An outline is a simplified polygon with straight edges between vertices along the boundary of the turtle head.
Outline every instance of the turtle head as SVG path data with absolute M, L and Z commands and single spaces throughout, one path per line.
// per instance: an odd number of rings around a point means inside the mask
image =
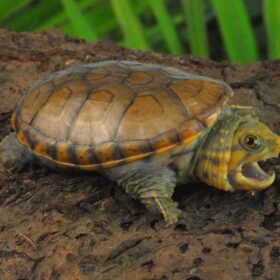
M 220 189 L 229 191 L 238 190 L 244 190 L 253 191 L 265 189 L 270 186 L 275 180 L 275 174 L 272 172 L 266 172 L 260 167 L 258 162 L 274 157 L 278 157 L 280 150 L 280 137 L 272 132 L 265 124 L 261 123 L 250 108 L 244 107 L 229 107 L 226 111 L 208 133 L 199 153 L 196 169 L 196 175 L 203 181 Z
M 258 161 L 262 161 L 274 157 L 278 157 L 280 150 L 280 137 L 275 134 L 264 124 L 258 121 L 257 118 L 247 118 L 246 122 L 240 124 L 234 134 L 232 141 L 232 145 L 230 158 L 228 166 L 228 179 L 233 189 L 250 190 L 261 190 L 270 186 L 275 181 L 275 172 L 266 172 L 259 166 Z

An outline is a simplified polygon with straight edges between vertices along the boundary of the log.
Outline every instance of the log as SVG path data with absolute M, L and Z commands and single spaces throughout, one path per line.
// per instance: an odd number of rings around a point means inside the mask
M 195 183 L 178 187 L 174 195 L 184 213 L 184 217 L 178 224 L 167 228 L 163 220 L 150 214 L 141 204 L 133 200 L 114 184 L 96 174 L 62 174 L 40 167 L 34 166 L 19 174 L 0 174 L 0 279 L 61 279 L 65 280 L 88 279 L 141 279 L 158 280 L 177 279 L 200 280 L 222 279 L 226 280 L 241 279 L 280 279 L 280 175 L 279 160 L 274 160 L 278 178 L 272 187 L 253 196 L 245 192 L 226 193 L 200 183 Z M 0 137 L 2 138 L 10 132 L 10 117 L 17 101 L 30 85 L 47 74 L 70 66 L 104 60 L 121 60 L 126 59 L 177 67 L 183 70 L 224 80 L 231 85 L 235 92 L 232 104 L 250 105 L 254 107 L 258 116 L 276 133 L 280 134 L 280 61 L 267 61 L 246 65 L 232 64 L 228 62 L 216 62 L 190 56 L 172 56 L 123 48 L 108 42 L 86 43 L 78 39 L 66 37 L 56 30 L 39 33 L 16 33 L 1 29 L 0 34 Z

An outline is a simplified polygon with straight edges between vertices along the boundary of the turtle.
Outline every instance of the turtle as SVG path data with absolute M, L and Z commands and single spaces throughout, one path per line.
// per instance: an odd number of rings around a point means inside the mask
M 113 61 L 109 60 L 70 67 L 52 74 L 35 84 L 25 93 L 21 97 L 11 117 L 11 124 L 14 131 L 4 138 L 0 145 L 0 169 L 10 172 L 19 172 L 30 162 L 34 161 L 56 170 L 79 170 L 99 173 L 123 188 L 132 197 L 141 201 L 149 211 L 162 215 L 168 225 L 177 222 L 182 212 L 172 197 L 176 185 L 185 185 L 192 180 L 199 180 L 222 191 L 244 190 L 254 192 L 268 188 L 275 179 L 275 173 L 266 172 L 259 166 L 258 161 L 278 156 L 280 151 L 280 137 L 259 120 L 252 107 L 226 104 L 233 95 L 233 89 L 223 81 L 190 73 L 177 68 L 133 61 Z

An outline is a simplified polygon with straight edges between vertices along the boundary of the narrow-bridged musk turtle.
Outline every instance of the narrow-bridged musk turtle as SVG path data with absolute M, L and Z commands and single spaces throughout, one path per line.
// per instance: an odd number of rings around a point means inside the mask
M 259 121 L 250 107 L 233 106 L 225 105 L 233 93 L 229 85 L 221 81 L 188 73 L 171 67 L 125 61 L 106 61 L 73 67 L 52 74 L 36 84 L 20 98 L 12 117 L 12 126 L 15 131 L 6 137 L 0 145 L 0 165 L 8 171 L 17 171 L 23 168 L 27 162 L 35 159 L 52 168 L 70 168 L 98 172 L 123 187 L 126 192 L 143 203 L 150 211 L 162 213 L 167 223 L 171 224 L 177 221 L 180 211 L 171 197 L 177 184 L 184 184 L 190 179 L 195 178 L 224 191 L 242 190 L 255 191 L 263 190 L 271 185 L 275 178 L 275 174 L 267 173 L 259 167 L 258 161 L 277 156 L 280 151 L 280 137 L 270 131 L 268 127 Z

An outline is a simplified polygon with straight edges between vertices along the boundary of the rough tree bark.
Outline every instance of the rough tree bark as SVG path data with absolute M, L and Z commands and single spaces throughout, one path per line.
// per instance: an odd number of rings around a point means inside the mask
M 115 185 L 98 175 L 73 175 L 56 173 L 40 167 L 35 167 L 20 174 L 0 174 L 0 279 L 138 279 L 160 280 L 167 279 L 226 279 L 280 279 L 280 193 L 279 166 L 276 159 L 277 180 L 273 187 L 254 196 L 244 192 L 226 193 L 201 184 L 195 184 L 178 187 L 175 196 L 184 212 L 184 218 L 180 223 L 167 229 L 162 220 L 152 216 L 138 203 L 134 201 Z M 225 80 L 233 87 L 236 94 L 231 103 L 254 106 L 259 117 L 276 132 L 280 134 L 280 61 L 261 62 L 249 65 L 239 65 L 226 62 L 220 63 L 188 56 L 175 57 L 121 48 L 107 42 L 87 44 L 80 40 L 65 37 L 55 30 L 37 34 L 9 32 L 0 29 L 0 137 L 3 138 L 10 130 L 9 120 L 13 109 L 20 95 L 34 82 L 48 73 L 78 64 L 111 59 L 126 59 L 172 66 L 196 73 Z

